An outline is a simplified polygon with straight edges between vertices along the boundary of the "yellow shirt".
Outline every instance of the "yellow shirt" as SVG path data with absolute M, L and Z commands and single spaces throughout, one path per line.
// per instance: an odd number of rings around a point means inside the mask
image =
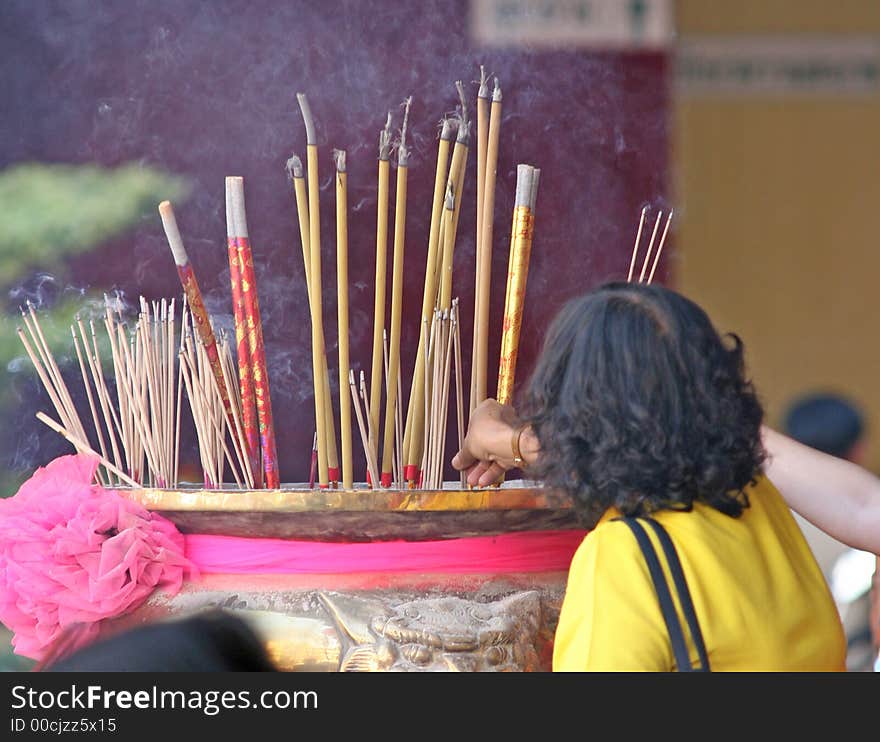
M 668 531 L 678 553 L 696 610 L 712 671 L 844 671 L 846 644 L 839 616 L 824 578 L 786 504 L 768 479 L 763 478 L 747 491 L 751 505 L 738 519 L 697 503 L 691 512 L 662 511 L 654 516 Z M 620 514 L 610 510 L 584 539 L 573 559 L 554 644 L 553 669 L 557 671 L 671 671 L 675 667 L 671 646 L 648 569 L 634 536 L 625 523 L 612 520 Z M 646 526 L 670 585 L 671 580 L 662 550 L 652 530 Z M 692 663 L 696 664 L 697 656 L 679 606 Z

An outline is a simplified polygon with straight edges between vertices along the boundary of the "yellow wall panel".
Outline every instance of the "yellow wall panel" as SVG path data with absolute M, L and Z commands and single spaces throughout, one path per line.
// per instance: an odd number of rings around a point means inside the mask
M 866 406 L 873 431 L 869 464 L 880 469 L 880 170 L 880 98 L 873 96 L 740 96 L 732 97 L 677 97 L 674 111 L 673 156 L 677 212 L 675 276 L 678 288 L 705 307 L 720 329 L 738 332 L 745 341 L 750 368 L 773 424 L 779 424 L 780 412 L 794 396 L 815 388 L 834 389 L 850 394 Z M 831 3 L 781 2 L 759 3 L 682 2 L 678 6 L 683 29 L 740 31 L 747 27 L 729 8 L 713 19 L 703 6 L 742 7 L 763 19 L 759 30 L 782 30 L 778 24 L 791 17 L 790 29 L 803 31 L 805 20 L 828 16 Z M 880 3 L 836 2 L 834 24 L 862 19 L 859 33 L 880 28 Z M 769 11 L 787 7 L 791 12 L 776 18 Z

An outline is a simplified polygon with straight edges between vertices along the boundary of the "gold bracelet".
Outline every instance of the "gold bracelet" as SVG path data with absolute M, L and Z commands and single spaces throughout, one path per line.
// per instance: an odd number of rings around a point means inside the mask
M 520 441 L 522 433 L 529 426 L 525 423 L 522 423 L 514 429 L 511 441 L 511 445 L 513 456 L 514 466 L 521 468 L 525 463 L 520 451 Z

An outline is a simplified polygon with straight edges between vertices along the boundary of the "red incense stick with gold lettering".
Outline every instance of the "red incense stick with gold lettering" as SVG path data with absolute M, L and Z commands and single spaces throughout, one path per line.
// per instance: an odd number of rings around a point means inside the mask
M 247 225 L 244 197 L 243 177 L 227 178 L 232 205 L 232 216 L 235 229 L 235 240 L 238 248 L 241 292 L 244 303 L 248 345 L 259 429 L 259 435 L 265 486 L 270 489 L 280 488 L 280 482 L 266 357 L 254 266 Z
M 234 426 L 231 405 L 224 380 L 214 332 L 202 296 L 195 274 L 183 244 L 172 205 L 169 201 L 163 201 L 158 207 L 166 236 L 168 241 L 195 326 L 210 363 L 211 370 L 216 382 L 224 408 L 233 430 Z
M 236 342 L 236 351 L 239 375 L 239 387 L 242 405 L 242 422 L 247 449 L 247 453 L 256 488 L 262 488 L 263 484 L 260 448 L 260 438 L 257 418 L 256 401 L 243 288 L 243 280 L 236 222 L 234 215 L 232 189 L 233 178 L 226 178 L 226 208 L 229 264 Z

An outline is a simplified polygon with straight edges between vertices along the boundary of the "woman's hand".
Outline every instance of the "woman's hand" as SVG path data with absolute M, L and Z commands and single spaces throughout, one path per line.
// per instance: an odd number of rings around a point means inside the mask
M 467 433 L 462 448 L 452 460 L 453 467 L 460 471 L 466 471 L 468 484 L 472 486 L 488 486 L 498 481 L 505 472 L 515 466 L 513 444 L 513 436 L 522 424 L 513 407 L 501 404 L 492 398 L 480 403 L 471 415 Z M 520 435 L 520 453 L 527 462 L 532 462 L 537 455 L 538 447 L 530 429 L 526 428 Z

